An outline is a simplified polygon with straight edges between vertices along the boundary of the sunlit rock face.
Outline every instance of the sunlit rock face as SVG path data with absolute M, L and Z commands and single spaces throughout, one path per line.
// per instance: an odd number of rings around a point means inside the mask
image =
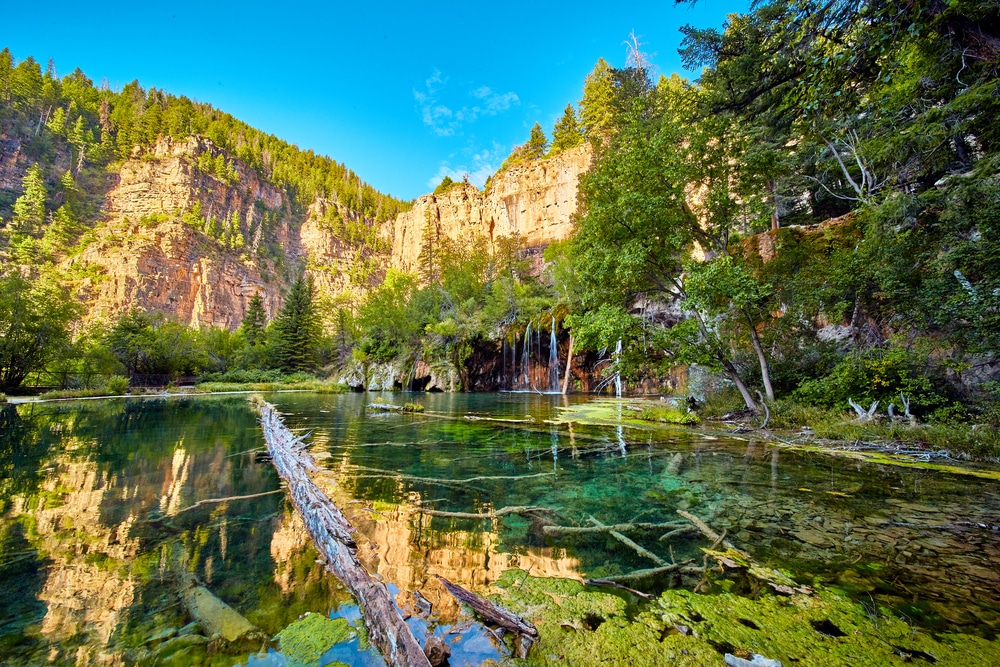
M 165 137 L 145 153 L 139 151 L 122 164 L 105 199 L 104 219 L 94 230 L 92 240 L 80 254 L 66 259 L 63 266 L 76 276 L 76 287 L 88 305 L 87 320 L 112 318 L 134 307 L 167 314 L 191 326 L 212 325 L 232 329 L 240 324 L 250 299 L 259 292 L 270 317 L 279 310 L 283 293 L 299 271 L 305 270 L 313 279 L 320 294 L 331 296 L 347 291 L 360 293 L 383 278 L 385 259 L 371 260 L 373 252 L 343 238 L 323 222 L 335 208 L 340 219 L 358 222 L 357 214 L 341 204 L 319 198 L 304 211 L 296 211 L 281 190 L 259 178 L 251 168 L 229 157 L 206 138 L 193 137 L 175 142 Z M 223 180 L 196 167 L 200 156 L 225 159 L 236 173 L 232 180 Z M 237 215 L 242 242 L 238 246 L 222 233 Z M 375 268 L 359 275 L 351 270 L 364 258 Z M 211 226 L 204 221 L 215 218 Z
M 592 156 L 591 145 L 586 143 L 550 158 L 519 163 L 497 173 L 483 193 L 469 183 L 458 183 L 439 195 L 429 194 L 418 198 L 412 210 L 399 214 L 390 230 L 392 266 L 410 272 L 416 271 L 425 229 L 429 225 L 437 236 L 466 241 L 479 234 L 492 241 L 500 237 L 518 235 L 529 249 L 543 247 L 553 241 L 568 238 L 573 230 L 573 215 L 576 210 L 579 178 L 590 167 Z

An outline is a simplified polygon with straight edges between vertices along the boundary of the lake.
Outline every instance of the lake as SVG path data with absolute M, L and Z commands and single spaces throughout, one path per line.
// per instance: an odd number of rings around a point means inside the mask
M 728 435 L 692 427 L 650 427 L 629 419 L 628 403 L 526 393 L 338 395 L 284 393 L 267 395 L 293 431 L 305 435 L 323 469 L 317 477 L 358 529 L 359 559 L 390 587 L 419 639 L 430 631 L 447 638 L 453 647 L 452 665 L 502 657 L 503 650 L 437 584 L 434 574 L 481 592 L 512 567 L 543 577 L 606 578 L 656 566 L 655 561 L 606 532 L 550 533 L 545 525 L 676 524 L 679 510 L 693 513 L 764 565 L 783 569 L 800 583 L 823 584 L 886 607 L 917 627 L 994 637 L 1000 626 L 1000 483 L 991 478 L 867 462 L 777 446 L 746 433 Z M 357 608 L 321 563 L 265 455 L 256 416 L 244 395 L 57 402 L 0 406 L 0 660 L 5 664 L 188 664 L 265 665 L 310 664 L 275 635 L 308 612 L 346 619 L 355 638 L 317 656 L 314 663 L 382 664 L 365 644 Z M 258 629 L 250 638 L 230 643 L 206 635 L 186 598 L 195 587 L 228 606 Z M 629 531 L 629 538 L 662 561 L 702 560 L 706 539 L 695 531 L 660 539 L 669 528 Z M 420 403 L 423 413 L 370 413 L 367 403 Z M 488 519 L 441 516 L 525 506 L 541 509 Z M 672 574 L 636 585 L 649 593 L 693 582 Z

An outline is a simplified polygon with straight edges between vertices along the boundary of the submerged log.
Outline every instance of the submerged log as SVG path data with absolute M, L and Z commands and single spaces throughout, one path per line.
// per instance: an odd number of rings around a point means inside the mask
M 460 602 L 467 605 L 482 619 L 516 634 L 521 638 L 519 654 L 521 658 L 525 658 L 532 643 L 538 639 L 539 635 L 537 629 L 527 621 L 519 616 L 488 600 L 451 582 L 440 575 L 435 575 L 450 594 Z
M 260 399 L 257 405 L 261 413 L 261 422 L 269 451 L 279 475 L 288 485 L 291 498 L 318 549 L 327 561 L 328 566 L 359 603 L 371 642 L 379 649 L 387 663 L 395 667 L 426 666 L 430 663 L 408 627 L 399 614 L 385 585 L 372 578 L 355 556 L 356 544 L 351 536 L 352 527 L 334 503 L 315 485 L 308 473 L 317 467 L 308 453 L 294 446 L 296 439 L 284 425 L 273 407 Z
M 612 529 L 607 532 L 617 540 L 623 544 L 633 549 L 638 554 L 651 560 L 661 567 L 669 565 L 666 561 L 643 547 L 618 531 Z M 592 516 L 588 516 L 588 520 L 597 527 L 607 529 L 608 527 Z
M 465 519 L 491 519 L 500 518 L 507 515 L 512 514 L 531 516 L 538 514 L 555 514 L 558 510 L 537 506 L 507 506 L 494 511 L 483 513 L 461 512 L 456 512 L 437 510 L 426 508 L 417 508 L 416 511 L 424 515 L 443 517 Z
M 630 523 L 606 525 L 584 526 L 568 526 L 554 525 L 544 526 L 542 530 L 546 535 L 559 536 L 584 535 L 597 533 L 620 532 L 627 532 L 687 528 L 687 525 L 679 522 L 666 522 L 664 523 Z

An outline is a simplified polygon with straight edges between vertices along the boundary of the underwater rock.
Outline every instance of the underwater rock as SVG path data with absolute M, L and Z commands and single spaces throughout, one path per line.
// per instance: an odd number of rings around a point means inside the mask
M 447 642 L 436 636 L 430 636 L 425 644 L 424 651 L 432 667 L 439 667 L 446 664 L 451 654 L 451 649 Z
M 256 627 L 240 614 L 205 588 L 201 586 L 194 586 L 186 590 L 183 597 L 185 606 L 189 612 L 209 635 L 218 635 L 230 642 L 234 641 L 256 630 Z

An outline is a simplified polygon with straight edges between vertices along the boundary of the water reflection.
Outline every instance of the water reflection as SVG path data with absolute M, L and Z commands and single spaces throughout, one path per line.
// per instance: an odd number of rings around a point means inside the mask
M 696 430 L 654 431 L 620 423 L 597 426 L 555 422 L 562 397 L 457 395 L 418 397 L 428 410 L 420 415 L 370 415 L 362 407 L 372 398 L 288 396 L 276 397 L 292 427 L 314 429 L 332 490 L 366 540 L 361 552 L 367 566 L 408 594 L 417 591 L 445 606 L 450 603 L 433 582 L 434 573 L 476 588 L 484 588 L 508 567 L 520 567 L 540 576 L 607 577 L 654 565 L 639 552 L 605 535 L 547 537 L 538 518 L 514 514 L 497 519 L 469 519 L 422 515 L 421 508 L 453 512 L 487 512 L 507 506 L 537 505 L 557 510 L 556 522 L 567 525 L 676 521 L 676 509 L 692 511 L 764 563 L 787 569 L 802 582 L 825 582 L 867 599 L 870 595 L 921 625 L 991 634 L 1000 628 L 1000 578 L 993 565 L 1000 556 L 1000 486 L 994 482 L 924 470 L 869 464 L 786 450 L 752 439 L 708 437 Z M 697 558 L 706 544 L 698 534 L 659 541 L 662 532 L 638 531 L 628 536 L 664 560 Z M 376 399 L 401 402 L 415 397 L 389 396 Z

